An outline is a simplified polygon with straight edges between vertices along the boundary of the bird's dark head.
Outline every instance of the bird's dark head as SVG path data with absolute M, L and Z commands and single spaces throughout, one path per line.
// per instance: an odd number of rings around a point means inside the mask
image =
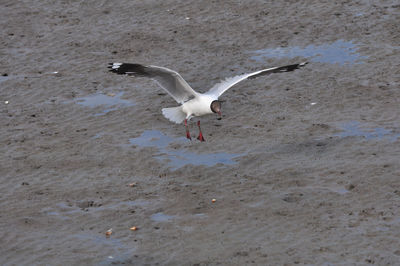
M 212 112 L 219 114 L 221 116 L 222 116 L 221 111 L 221 101 L 215 100 L 211 102 L 210 109 L 211 107 Z

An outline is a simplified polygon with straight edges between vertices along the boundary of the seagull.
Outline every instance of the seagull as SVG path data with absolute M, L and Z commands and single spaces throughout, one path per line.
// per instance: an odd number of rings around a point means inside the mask
M 216 113 L 221 117 L 221 105 L 222 101 L 218 99 L 224 92 L 236 84 L 246 79 L 274 73 L 290 72 L 305 66 L 308 62 L 264 69 L 250 73 L 235 76 L 227 78 L 216 84 L 204 93 L 197 92 L 184 80 L 180 74 L 173 70 L 163 67 L 129 63 L 116 63 L 109 63 L 109 68 L 111 72 L 122 75 L 145 77 L 155 80 L 165 91 L 181 105 L 177 107 L 162 108 L 162 113 L 167 119 L 178 124 L 184 122 L 186 133 L 186 137 L 191 140 L 191 137 L 188 126 L 188 121 L 193 117 L 198 117 L 209 114 Z M 200 120 L 197 124 L 199 131 L 198 140 L 205 141 L 203 134 L 200 127 Z

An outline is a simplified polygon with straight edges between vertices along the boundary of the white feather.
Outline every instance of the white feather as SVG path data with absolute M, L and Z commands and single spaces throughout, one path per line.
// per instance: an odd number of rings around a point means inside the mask
M 166 118 L 169 120 L 178 124 L 182 123 L 186 117 L 186 115 L 182 110 L 182 106 L 179 106 L 177 107 L 163 108 L 162 111 L 163 114 L 165 118 Z

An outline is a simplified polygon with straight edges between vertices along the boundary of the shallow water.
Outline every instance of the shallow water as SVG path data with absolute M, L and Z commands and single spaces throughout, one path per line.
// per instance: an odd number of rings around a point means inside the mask
M 368 128 L 362 125 L 360 122 L 356 121 L 352 121 L 341 125 L 341 127 L 343 131 L 338 134 L 334 135 L 342 138 L 347 137 L 362 137 L 366 139 L 367 140 L 383 140 L 385 139 L 393 142 L 397 141 L 398 138 L 400 138 L 400 133 L 395 133 L 390 130 L 383 128 L 379 127 L 373 128 Z
M 156 147 L 160 149 L 162 148 L 166 148 L 169 144 L 173 142 L 180 143 L 184 143 L 186 142 L 186 138 L 180 137 L 182 138 L 173 138 L 165 135 L 159 131 L 155 130 L 147 130 L 143 132 L 141 136 L 136 138 L 132 138 L 129 140 L 131 144 L 136 145 L 142 147 Z
M 161 212 L 157 213 L 156 213 L 150 216 L 151 220 L 155 221 L 156 222 L 166 222 L 174 218 L 176 216 L 167 215 Z
M 132 253 L 136 251 L 135 245 L 128 245 L 116 237 L 112 236 L 108 238 L 94 234 L 90 233 L 80 233 L 72 235 L 68 239 L 73 239 L 81 245 L 88 245 L 91 249 L 96 250 L 100 250 L 103 254 L 102 258 L 99 257 L 100 261 L 96 265 L 111 265 L 116 264 L 120 266 L 121 262 L 128 261 L 132 257 Z
M 4 76 L 0 75 L 0 83 L 5 81 L 11 78 L 10 76 Z
M 133 106 L 136 104 L 128 100 L 121 99 L 122 95 L 123 97 L 123 92 L 119 92 L 115 96 L 111 96 L 103 94 L 95 94 L 79 98 L 78 97 L 75 101 L 76 103 L 84 106 L 94 108 L 100 106 L 106 107 L 105 108 L 102 112 L 98 113 L 95 114 L 95 116 L 103 115 L 111 111 L 117 110 L 120 107 L 126 107 Z
M 231 154 L 222 152 L 220 153 L 196 153 L 188 151 L 184 149 L 169 149 L 168 146 L 172 143 L 188 143 L 187 139 L 183 137 L 177 138 L 173 138 L 165 135 L 159 131 L 155 130 L 148 130 L 143 132 L 141 136 L 129 140 L 132 145 L 136 145 L 140 147 L 156 147 L 163 153 L 153 156 L 162 161 L 166 161 L 168 165 L 174 169 L 180 168 L 186 165 L 203 165 L 211 167 L 218 164 L 231 165 L 238 163 L 232 159 L 242 156 L 239 154 Z
M 287 57 L 291 58 L 299 56 L 307 58 L 311 61 L 317 62 L 337 64 L 352 64 L 363 63 L 363 60 L 368 57 L 360 55 L 357 51 L 357 47 L 358 45 L 350 41 L 338 40 L 333 43 L 329 44 L 315 45 L 309 45 L 305 47 L 294 46 L 292 47 L 286 47 L 270 48 L 252 51 L 248 52 L 252 54 L 251 59 L 258 61 L 263 61 L 267 58 L 278 58 Z

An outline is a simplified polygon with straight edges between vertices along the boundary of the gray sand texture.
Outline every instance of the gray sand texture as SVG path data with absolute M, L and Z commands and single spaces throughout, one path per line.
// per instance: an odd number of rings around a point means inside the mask
M 1 43 L 0 88 L 0 265 L 370 265 L 400 265 L 400 4 L 395 0 L 369 1 L 126 1 L 21 1 L 0 2 Z M 195 90 L 203 93 L 222 79 L 264 68 L 308 61 L 308 65 L 300 70 L 251 79 L 238 84 L 223 95 L 222 120 L 215 115 L 200 117 L 206 142 L 186 140 L 184 126 L 171 123 L 162 116 L 160 108 L 177 106 L 176 102 L 151 80 L 117 75 L 107 72 L 107 63 L 120 61 L 164 66 L 178 71 Z M 189 125 L 193 135 L 198 134 L 194 118 Z

